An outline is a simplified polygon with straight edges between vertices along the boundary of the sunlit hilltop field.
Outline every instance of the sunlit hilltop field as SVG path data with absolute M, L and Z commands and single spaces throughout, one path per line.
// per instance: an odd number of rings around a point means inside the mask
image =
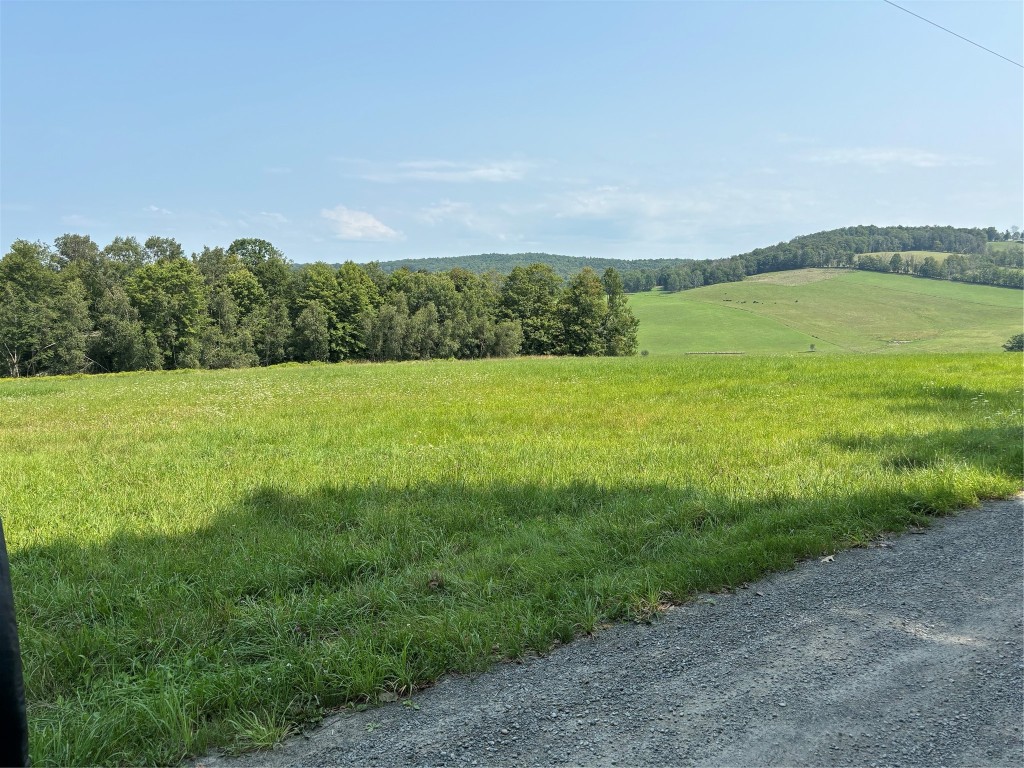
M 640 321 L 639 346 L 658 356 L 694 352 L 799 353 L 814 349 L 818 352 L 960 352 L 999 351 L 1003 342 L 1024 329 L 1024 292 L 1018 289 L 977 285 L 883 273 L 837 269 L 808 269 L 759 274 L 738 282 L 720 284 L 674 293 L 655 291 L 630 295 L 630 305 Z

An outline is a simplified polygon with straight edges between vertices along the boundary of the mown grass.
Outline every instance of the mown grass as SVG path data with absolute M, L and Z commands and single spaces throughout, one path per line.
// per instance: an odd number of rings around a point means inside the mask
M 214 746 L 238 749 L 266 746 L 329 708 L 411 690 L 449 671 L 476 672 L 494 659 L 544 651 L 610 620 L 648 616 L 662 600 L 748 581 L 763 573 L 989 497 L 1013 494 L 1021 485 L 1021 357 L 994 355 L 924 356 L 534 360 L 283 367 L 257 370 L 138 374 L 0 382 L 0 506 L 7 529 L 27 680 L 33 761 L 38 765 L 171 763 Z
M 630 295 L 630 305 L 640 322 L 639 345 L 654 355 L 676 355 L 690 352 L 737 351 L 759 354 L 808 351 L 813 343 L 818 352 L 942 352 L 999 351 L 1006 340 L 1024 329 L 1024 291 L 865 271 L 808 269 L 754 276 L 741 282 L 720 284 L 676 293 L 655 291 Z

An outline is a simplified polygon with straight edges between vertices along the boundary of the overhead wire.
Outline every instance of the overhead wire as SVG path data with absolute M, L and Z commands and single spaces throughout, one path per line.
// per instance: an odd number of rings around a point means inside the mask
M 1006 57 L 937 23 L 930 20 L 890 0 L 882 0 L 886 3 L 952 35 L 1018 67 L 1024 69 L 1024 65 Z

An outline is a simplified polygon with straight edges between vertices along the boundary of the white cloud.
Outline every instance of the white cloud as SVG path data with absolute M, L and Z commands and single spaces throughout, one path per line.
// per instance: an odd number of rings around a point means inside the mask
M 928 151 L 910 148 L 884 148 L 854 147 L 817 151 L 805 155 L 806 161 L 827 165 L 858 165 L 877 170 L 883 170 L 896 167 L 930 168 L 949 167 L 960 167 L 982 165 L 983 161 L 976 157 L 952 155 L 943 155 Z
M 327 219 L 337 238 L 345 240 L 378 241 L 396 240 L 401 238 L 401 234 L 388 226 L 369 213 L 348 208 L 343 205 L 338 205 L 331 209 L 322 209 L 320 213 L 322 218 Z
M 174 214 L 170 210 L 154 205 L 148 205 L 144 210 L 149 213 L 158 214 L 164 216 L 169 216 Z

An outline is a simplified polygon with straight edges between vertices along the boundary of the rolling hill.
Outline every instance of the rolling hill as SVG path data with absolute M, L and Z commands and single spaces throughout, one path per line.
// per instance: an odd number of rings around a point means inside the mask
M 492 271 L 507 275 L 514 267 L 537 263 L 548 264 L 564 279 L 588 267 L 600 272 L 611 266 L 620 271 L 628 290 L 646 290 L 656 284 L 672 290 L 689 285 L 707 285 L 740 280 L 746 275 L 816 267 L 855 267 L 869 271 L 889 272 L 891 256 L 898 252 L 905 261 L 894 271 L 977 284 L 1024 288 L 1024 243 L 988 240 L 996 231 L 947 227 L 891 227 L 857 226 L 804 235 L 785 242 L 725 258 L 614 259 L 577 257 L 544 253 L 484 254 L 440 258 L 406 259 L 379 263 L 380 269 L 388 273 L 404 268 L 414 271 L 434 272 L 460 268 L 479 273 Z
M 964 284 L 899 275 L 836 269 L 806 269 L 757 275 L 740 282 L 725 283 L 677 293 L 655 291 L 630 295 L 630 305 L 640 322 L 639 347 L 653 355 L 673 355 L 698 352 L 792 353 L 809 351 L 813 343 L 817 352 L 932 352 L 997 351 L 1009 337 L 1023 330 L 1024 296 L 1021 290 Z
M 975 228 L 931 227 L 890 227 L 856 226 L 804 235 L 785 242 L 714 261 L 724 262 L 734 260 L 762 264 L 775 264 L 778 270 L 798 266 L 818 266 L 841 257 L 852 259 L 860 255 L 889 257 L 895 252 L 920 260 L 930 255 L 941 263 L 951 253 L 986 253 L 990 255 L 1021 254 L 1024 244 L 1018 241 L 985 241 L 987 231 Z M 596 270 L 612 267 L 623 272 L 634 270 L 653 270 L 682 267 L 707 260 L 698 254 L 679 258 L 637 259 L 594 258 L 535 252 L 522 253 L 488 253 L 450 257 L 410 258 L 379 262 L 381 269 L 389 273 L 402 268 L 435 272 L 459 268 L 480 273 L 491 271 L 507 274 L 512 268 L 537 263 L 547 264 L 565 278 L 588 266 Z
M 490 253 L 463 256 L 392 260 L 379 263 L 382 270 L 388 273 L 404 268 L 413 271 L 439 272 L 458 268 L 477 273 L 493 271 L 506 275 L 515 267 L 541 263 L 550 266 L 563 278 L 567 278 L 579 272 L 586 266 L 600 272 L 611 266 L 621 272 L 640 268 L 657 270 L 666 267 L 675 267 L 693 261 L 689 259 L 642 259 L 634 260 L 582 257 L 543 253 Z

